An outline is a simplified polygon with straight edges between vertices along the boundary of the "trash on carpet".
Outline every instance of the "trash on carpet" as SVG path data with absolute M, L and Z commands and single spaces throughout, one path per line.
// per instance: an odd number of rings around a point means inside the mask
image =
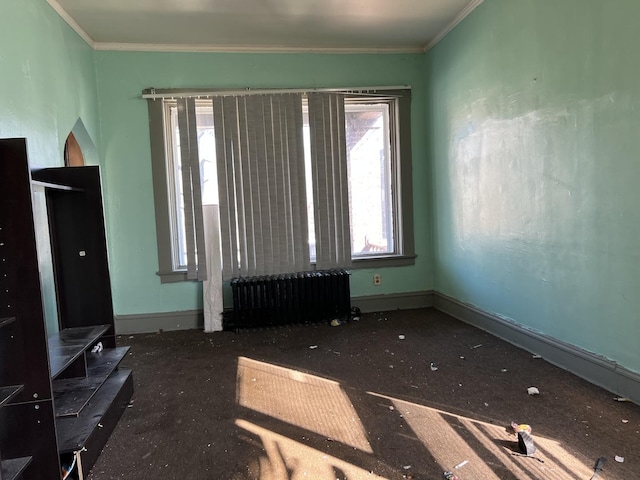
M 515 422 L 511 422 L 511 426 L 515 435 L 516 434 L 519 432 L 524 431 L 528 433 L 529 434 L 531 434 L 532 430 L 531 426 L 527 424 L 519 424 Z
M 538 388 L 532 386 L 527 389 L 528 394 L 531 395 L 537 395 L 540 393 Z

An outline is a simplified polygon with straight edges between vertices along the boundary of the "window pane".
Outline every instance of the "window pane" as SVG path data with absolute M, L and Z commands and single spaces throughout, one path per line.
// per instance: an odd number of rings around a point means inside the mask
M 395 253 L 393 205 L 392 196 L 392 171 L 390 113 L 391 104 L 387 102 L 367 103 L 359 99 L 358 103 L 345 103 L 345 126 L 348 167 L 352 257 L 364 257 Z M 308 110 L 305 104 L 303 111 L 306 179 L 307 184 L 309 244 L 311 260 L 315 262 L 315 235 Z
M 168 170 L 170 173 L 168 180 L 169 187 L 173 205 L 175 205 L 175 209 L 170 212 L 171 220 L 171 228 L 174 234 L 172 236 L 173 242 L 172 246 L 174 269 L 185 269 L 187 264 L 186 240 L 184 214 L 184 198 L 182 192 L 182 166 L 180 150 L 180 135 L 178 121 L 178 107 L 172 104 L 169 108 L 171 141 L 170 148 L 170 155 L 168 155 Z
M 180 135 L 177 106 L 170 104 L 168 108 L 170 121 L 171 143 L 168 159 L 171 174 L 168 182 L 175 208 L 171 213 L 171 227 L 174 233 L 172 237 L 175 243 L 172 245 L 174 269 L 186 269 L 187 263 L 187 252 L 184 213 L 184 202 L 182 180 L 182 166 L 180 150 Z M 215 139 L 213 120 L 213 109 L 210 101 L 196 103 L 196 117 L 199 159 L 202 188 L 202 204 L 218 204 L 218 192 Z
M 392 187 L 389 116 L 389 104 L 385 102 L 372 104 L 345 104 L 345 116 L 349 185 L 352 253 L 353 257 L 394 253 Z
M 210 101 L 206 101 L 201 104 L 196 103 L 196 118 L 198 138 L 198 146 L 201 178 L 202 184 L 202 201 L 203 205 L 214 204 L 219 204 L 216 159 L 216 152 L 213 109 L 212 105 Z
M 313 196 L 311 156 L 310 143 L 311 145 L 308 109 L 306 102 L 303 106 L 303 135 L 305 162 L 305 186 L 307 202 L 308 233 L 310 258 L 311 262 L 316 262 L 315 220 Z

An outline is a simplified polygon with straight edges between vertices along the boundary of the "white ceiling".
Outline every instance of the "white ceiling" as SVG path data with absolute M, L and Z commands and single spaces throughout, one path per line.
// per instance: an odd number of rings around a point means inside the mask
M 475 8 L 483 0 L 46 0 L 94 49 L 135 50 L 246 51 L 424 51 L 434 44 Z

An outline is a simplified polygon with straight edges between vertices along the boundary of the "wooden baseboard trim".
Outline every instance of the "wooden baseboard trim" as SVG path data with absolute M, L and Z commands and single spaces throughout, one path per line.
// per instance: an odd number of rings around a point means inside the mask
M 197 329 L 203 328 L 204 324 L 203 310 L 189 310 L 187 311 L 166 312 L 143 314 L 121 315 L 115 316 L 115 329 L 117 335 L 144 333 L 148 333 L 162 331 L 167 331 Z
M 619 396 L 629 398 L 635 403 L 640 404 L 640 374 L 626 368 L 609 359 L 546 335 L 530 330 L 523 326 L 496 315 L 484 311 L 471 304 L 464 303 L 438 292 L 433 292 L 433 307 L 453 317 L 490 333 L 508 342 L 533 353 L 540 355 L 547 361 L 574 374 Z
M 433 306 L 433 291 L 419 291 L 415 292 L 388 294 L 356 297 L 351 298 L 352 307 L 358 307 L 363 313 L 404 309 L 427 308 Z
M 194 329 L 202 329 L 204 324 L 203 310 L 189 310 L 184 311 L 153 313 L 146 314 L 116 315 L 115 320 L 115 330 L 118 335 Z M 354 297 L 351 301 L 352 306 L 360 308 L 363 313 L 369 312 L 432 307 L 433 300 L 431 291 L 420 291 L 407 293 Z

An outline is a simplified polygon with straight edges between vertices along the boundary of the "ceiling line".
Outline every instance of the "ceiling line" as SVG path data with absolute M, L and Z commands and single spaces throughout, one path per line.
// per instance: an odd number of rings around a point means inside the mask
M 209 45 L 197 45 L 130 43 L 120 43 L 96 42 L 94 50 L 156 52 L 187 52 L 196 53 L 200 52 L 225 53 L 235 52 L 236 53 L 335 53 L 339 54 L 362 53 L 424 53 L 424 48 L 420 46 L 416 47 L 411 46 L 399 47 L 297 47 L 275 46 L 231 46 Z
M 481 4 L 482 4 L 484 0 L 472 0 L 451 22 L 424 47 L 423 52 L 427 52 L 432 48 L 441 40 L 474 10 Z
M 156 52 L 193 52 L 228 53 L 232 52 L 241 53 L 334 53 L 339 54 L 362 53 L 425 53 L 432 48 L 485 0 L 473 0 L 439 33 L 423 47 L 296 47 L 272 46 L 247 46 L 193 45 L 133 43 L 97 42 L 64 10 L 56 0 L 47 0 L 47 2 L 62 19 L 95 51 L 123 51 Z
M 75 32 L 94 50 L 95 50 L 96 43 L 88 33 L 82 29 L 82 27 L 62 8 L 56 0 L 47 0 L 48 3 L 54 10 Z

